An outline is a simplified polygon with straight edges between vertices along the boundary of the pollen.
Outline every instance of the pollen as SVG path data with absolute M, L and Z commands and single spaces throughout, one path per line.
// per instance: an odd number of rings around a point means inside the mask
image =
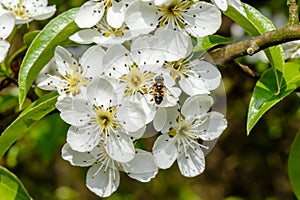
M 193 130 L 192 129 L 192 125 L 193 127 L 192 121 L 184 119 L 182 115 L 179 115 L 177 119 L 178 125 L 174 127 L 170 128 L 169 132 L 167 133 L 171 136 L 173 136 L 177 135 L 182 138 L 188 138 L 186 137 L 193 139 L 197 139 L 199 138 L 199 134 L 198 134 Z
M 67 74 L 61 78 L 67 83 L 63 86 L 63 88 L 66 93 L 67 94 L 71 94 L 74 96 L 79 95 L 81 92 L 81 87 L 86 87 L 90 82 L 90 80 L 84 77 L 81 70 L 73 72 L 69 73 L 65 73 Z M 72 71 L 71 69 L 70 71 Z
M 96 25 L 94 28 L 96 30 L 102 35 L 107 38 L 110 37 L 122 37 L 124 35 L 124 31 L 128 30 L 129 29 L 124 22 L 121 27 L 117 28 L 111 27 L 106 20 L 106 18 L 102 18 Z
M 155 74 L 152 72 L 141 72 L 136 63 L 133 63 L 130 68 L 130 69 L 129 73 L 124 75 L 120 77 L 120 81 L 125 83 L 127 87 L 125 91 L 125 96 L 130 96 L 138 92 L 142 94 L 146 94 L 149 92 L 149 88 L 148 86 L 151 80 L 154 76 Z
M 21 2 L 16 5 L 18 6 L 15 6 L 12 8 L 7 9 L 12 12 L 16 17 L 19 17 L 23 19 L 26 19 L 30 17 L 30 15 L 27 9 L 26 8 L 23 4 L 23 2 Z
M 104 131 L 104 132 L 108 133 L 106 132 L 110 129 L 115 129 L 121 126 L 119 124 L 116 120 L 115 117 L 116 111 L 116 107 L 110 107 L 107 109 L 103 109 L 103 107 L 94 107 L 96 108 L 96 112 L 97 120 L 98 123 Z
M 170 26 L 174 29 L 177 25 L 178 26 L 182 28 L 185 26 L 186 22 L 183 17 L 184 13 L 188 10 L 193 3 L 193 1 L 191 0 L 173 0 L 173 1 L 168 4 L 168 5 L 157 6 L 158 11 L 160 12 L 161 16 L 159 19 L 159 26 L 166 26 L 164 25 Z
M 174 80 L 178 79 L 181 75 L 182 76 L 186 78 L 188 77 L 189 63 L 189 61 L 185 59 L 180 59 L 180 60 L 172 62 L 165 62 L 163 66 L 163 67 L 168 68 L 172 71 L 170 71 L 171 76 Z

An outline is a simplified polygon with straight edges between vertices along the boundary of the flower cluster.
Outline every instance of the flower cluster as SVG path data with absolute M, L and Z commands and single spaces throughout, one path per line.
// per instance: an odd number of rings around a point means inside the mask
M 69 38 L 80 44 L 91 44 L 78 60 L 66 49 L 60 46 L 56 48 L 54 56 L 54 73 L 46 73 L 46 78 L 37 85 L 41 88 L 47 90 L 55 90 L 60 94 L 56 105 L 62 119 L 70 125 L 67 135 L 67 141 L 62 150 L 62 157 L 73 165 L 84 167 L 90 167 L 86 176 L 86 183 L 88 188 L 101 197 L 106 197 L 112 194 L 118 187 L 120 179 L 119 171 L 125 172 L 130 177 L 143 182 L 150 181 L 158 172 L 159 168 L 164 169 L 169 168 L 176 160 L 182 176 L 193 177 L 202 173 L 205 168 L 205 152 L 210 147 L 207 142 L 217 140 L 228 124 L 222 114 L 212 110 L 214 100 L 209 93 L 219 87 L 221 80 L 221 75 L 217 68 L 209 62 L 196 58 L 193 54 L 193 48 L 192 37 L 203 37 L 215 33 L 221 25 L 221 11 L 214 5 L 203 1 L 185 0 L 100 0 L 96 1 L 87 1 L 80 9 L 74 21 L 83 29 L 73 35 Z M 152 152 L 148 152 L 135 146 L 137 141 L 150 136 L 153 132 L 160 133 L 152 147 Z
M 54 14 L 56 10 L 55 6 L 47 6 L 48 3 L 47 0 L 40 1 L 38 0 L 0 0 L 0 63 L 3 62 L 7 55 L 8 51 L 10 47 L 10 43 L 6 40 L 12 32 L 15 26 L 15 25 L 19 25 L 28 23 L 34 20 L 42 20 L 47 19 Z

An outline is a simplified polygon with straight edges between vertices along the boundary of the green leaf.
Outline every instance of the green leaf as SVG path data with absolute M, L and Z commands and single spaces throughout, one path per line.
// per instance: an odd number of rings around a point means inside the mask
M 297 198 L 300 199 L 300 178 L 299 180 L 300 174 L 300 132 L 298 132 L 291 146 L 288 162 L 288 172 L 292 188 Z
M 55 93 L 50 93 L 45 96 L 39 99 L 31 104 L 20 114 L 16 120 L 7 127 L 1 135 L 0 138 L 0 159 L 4 154 L 14 142 L 18 140 L 33 123 L 39 120 L 49 113 L 55 109 L 55 105 L 57 98 L 58 95 Z
M 210 35 L 208 36 L 197 38 L 197 43 L 193 50 L 195 52 L 199 52 L 203 53 L 208 50 L 218 45 L 222 44 L 226 44 L 234 41 L 232 39 L 221 36 L 215 35 Z
M 25 188 L 19 179 L 12 173 L 5 168 L 1 166 L 0 167 L 0 199 L 7 200 L 28 200 L 32 199 L 29 195 Z
M 23 41 L 26 46 L 30 46 L 30 45 L 33 41 L 35 38 L 40 32 L 39 30 L 34 30 L 36 31 L 32 31 L 25 34 L 23 38 Z
M 275 27 L 271 21 L 257 10 L 249 5 L 247 4 L 243 4 L 244 9 L 246 14 L 246 16 L 230 5 L 225 13 L 225 14 L 241 26 L 250 36 L 254 37 L 275 29 Z M 264 50 L 265 53 L 268 58 L 273 69 L 273 73 L 275 74 L 276 83 L 278 92 L 280 92 L 280 86 L 282 83 L 282 79 L 279 78 L 277 73 L 279 72 L 284 73 L 284 53 L 282 47 L 278 45 L 279 46 L 274 46 Z
M 296 63 L 285 63 L 285 69 L 284 73 L 278 71 L 278 75 L 281 80 L 282 78 L 282 83 L 280 86 L 280 92 L 278 93 L 275 76 L 272 69 L 267 70 L 256 84 L 250 102 L 248 111 L 247 128 L 247 135 L 262 116 L 268 110 L 287 96 L 297 88 L 300 86 L 300 65 Z
M 25 100 L 28 91 L 36 77 L 40 71 L 50 60 L 53 57 L 56 46 L 63 45 L 61 46 L 72 44 L 68 37 L 73 34 L 79 30 L 78 26 L 74 22 L 74 17 L 78 10 L 78 8 L 74 8 L 63 13 L 49 22 L 39 34 L 35 38 L 32 42 L 25 56 L 20 68 L 19 77 L 19 103 L 21 108 Z

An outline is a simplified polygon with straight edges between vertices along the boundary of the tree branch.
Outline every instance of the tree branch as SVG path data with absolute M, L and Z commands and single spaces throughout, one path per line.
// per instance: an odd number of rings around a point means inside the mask
M 247 55 L 252 55 L 266 48 L 277 45 L 287 42 L 296 40 L 300 40 L 300 25 L 296 26 L 287 26 L 283 28 L 272 31 L 270 31 L 256 37 L 243 41 L 226 45 L 222 47 L 209 51 L 208 55 L 213 61 L 217 66 L 225 66 L 231 61 L 239 57 Z

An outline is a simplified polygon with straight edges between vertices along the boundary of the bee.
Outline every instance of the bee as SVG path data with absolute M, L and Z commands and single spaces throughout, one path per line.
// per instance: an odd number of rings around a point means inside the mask
M 153 86 L 151 88 L 153 97 L 152 101 L 153 99 L 157 105 L 161 104 L 164 98 L 165 93 L 167 89 L 164 84 L 164 79 L 161 75 L 155 77 Z

